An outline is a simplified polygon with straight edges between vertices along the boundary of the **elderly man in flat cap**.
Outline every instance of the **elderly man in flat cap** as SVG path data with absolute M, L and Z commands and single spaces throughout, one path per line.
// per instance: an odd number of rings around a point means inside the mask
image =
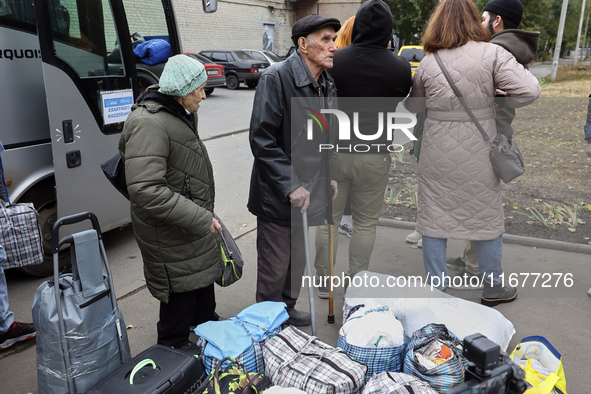
M 332 220 L 331 205 L 337 191 L 337 185 L 331 178 L 329 152 L 319 148 L 329 144 L 330 119 L 324 122 L 319 112 L 320 108 L 336 108 L 336 91 L 333 80 L 325 70 L 332 68 L 334 53 L 337 49 L 334 42 L 340 26 L 339 19 L 310 15 L 294 23 L 292 30 L 292 39 L 298 50 L 283 62 L 277 63 L 265 71 L 258 83 L 251 118 L 249 140 L 254 157 L 248 205 L 249 211 L 257 217 L 257 278 L 256 301 L 276 301 L 285 303 L 289 317 L 288 323 L 297 326 L 311 325 L 310 313 L 295 310 L 305 268 L 304 239 L 301 216 L 306 212 L 310 226 L 322 225 L 325 219 Z M 320 121 L 307 122 L 314 117 Z

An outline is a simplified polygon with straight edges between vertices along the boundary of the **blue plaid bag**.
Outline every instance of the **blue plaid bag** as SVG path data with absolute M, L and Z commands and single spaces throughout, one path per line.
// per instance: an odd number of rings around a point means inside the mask
M 280 327 L 268 333 L 263 340 L 258 341 L 252 338 L 252 345 L 235 358 L 237 362 L 243 364 L 246 369 L 249 373 L 264 373 L 265 367 L 262 348 L 267 341 L 272 338 L 281 331 Z M 202 354 L 201 358 L 203 360 L 205 371 L 210 373 L 216 369 L 219 365 L 221 360 L 212 355 Z M 223 370 L 233 365 L 231 361 L 228 358 L 224 363 L 221 368 Z M 207 341 L 200 337 L 198 344 L 204 348 L 209 345 Z
M 198 343 L 202 348 L 201 357 L 204 363 L 206 372 L 210 373 L 217 368 L 221 361 L 229 357 L 243 364 L 248 372 L 261 373 L 265 372 L 265 366 L 262 349 L 266 342 L 281 331 L 281 324 L 289 318 L 284 303 L 267 301 L 252 305 L 228 320 L 211 321 L 198 325 L 194 331 L 200 338 Z M 222 369 L 232 365 L 230 361 L 226 361 Z
M 424 327 L 414 332 L 407 346 L 407 352 L 405 356 L 403 372 L 409 374 L 416 376 L 425 381 L 438 392 L 443 393 L 456 386 L 464 382 L 464 375 L 468 361 L 463 355 L 462 341 L 447 329 L 445 325 L 441 324 L 429 324 Z M 415 353 L 422 353 L 435 339 L 449 347 L 454 356 L 441 364 L 431 369 L 427 369 L 416 360 Z
M 38 214 L 32 204 L 26 203 L 17 204 L 13 205 L 8 202 L 0 201 L 0 245 L 4 246 L 5 254 L 5 258 L 0 260 L 0 264 L 4 270 L 23 266 L 43 263 L 44 259 L 41 230 L 38 223 Z
M 406 336 L 404 336 L 404 344 L 400 346 L 376 347 L 362 347 L 349 344 L 344 336 L 339 333 L 336 346 L 342 349 L 354 360 L 367 366 L 366 383 L 373 375 L 386 371 L 392 371 L 397 372 L 401 371 L 402 366 L 405 354 L 406 344 Z M 388 306 L 368 310 L 361 316 L 351 317 L 352 313 L 348 315 L 347 322 L 366 315 L 370 313 L 382 313 L 389 312 Z

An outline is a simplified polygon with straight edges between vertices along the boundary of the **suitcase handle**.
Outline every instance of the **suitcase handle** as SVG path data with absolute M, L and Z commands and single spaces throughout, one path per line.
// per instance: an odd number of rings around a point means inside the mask
M 157 367 L 153 360 L 149 359 L 145 359 L 137 364 L 133 369 L 130 375 L 130 385 L 133 385 L 133 379 L 135 374 L 142 368 L 147 365 L 152 365 L 153 369 L 156 369 Z
M 64 217 L 57 220 L 53 225 L 51 231 L 51 245 L 53 253 L 58 253 L 60 247 L 64 244 L 73 242 L 72 241 L 71 237 L 65 237 L 60 240 L 59 237 L 59 228 L 65 225 L 73 224 L 87 220 L 91 220 L 93 228 L 97 231 L 99 240 L 102 240 L 102 235 L 97 217 L 93 213 L 89 212 L 80 213 Z

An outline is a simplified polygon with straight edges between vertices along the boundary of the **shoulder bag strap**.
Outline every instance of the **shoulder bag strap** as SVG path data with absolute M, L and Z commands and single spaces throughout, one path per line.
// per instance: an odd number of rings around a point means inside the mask
M 472 120 L 475 124 L 485 140 L 490 143 L 490 139 L 486 133 L 483 129 L 480 123 L 476 118 L 457 88 L 443 64 L 440 58 L 436 52 L 434 52 L 435 58 L 443 74 L 447 80 L 453 91 L 456 96 Z
M 1 154 L 0 157 L 0 168 L 1 176 L 0 195 L 0 200 L 4 201 L 8 203 L 8 205 L 11 205 L 10 202 L 8 191 L 5 179 L 3 166 L 2 163 Z M 4 150 L 0 142 L 0 153 Z

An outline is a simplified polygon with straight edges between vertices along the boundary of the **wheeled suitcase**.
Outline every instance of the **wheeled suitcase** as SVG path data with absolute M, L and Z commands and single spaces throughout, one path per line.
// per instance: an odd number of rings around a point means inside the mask
M 125 325 L 117 305 L 110 268 L 106 256 L 98 220 L 94 214 L 87 212 L 59 219 L 53 226 L 51 239 L 54 268 L 54 278 L 41 284 L 36 291 L 32 308 L 33 321 L 37 332 L 37 371 L 38 393 L 83 393 L 105 376 L 116 369 L 131 358 Z M 58 274 L 58 253 L 62 245 L 70 245 L 72 264 L 72 273 Z M 59 228 L 65 225 L 75 224 L 90 219 L 93 228 L 59 239 Z
M 141 353 L 102 380 L 89 390 L 87 394 L 111 394 L 118 393 L 133 394 L 164 393 L 168 394 L 185 393 L 193 393 L 207 378 L 201 359 L 173 348 L 160 345 L 154 345 Z

